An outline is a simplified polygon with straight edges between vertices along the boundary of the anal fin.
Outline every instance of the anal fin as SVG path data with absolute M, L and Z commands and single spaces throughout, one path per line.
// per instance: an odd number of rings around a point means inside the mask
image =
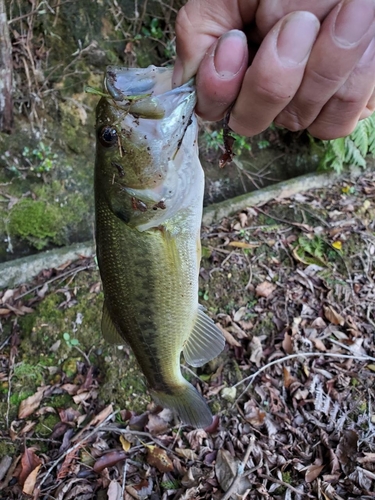
M 218 356 L 223 349 L 225 344 L 225 339 L 220 329 L 215 324 L 212 319 L 207 316 L 204 312 L 204 308 L 199 305 L 197 316 L 193 330 L 184 347 L 183 352 L 186 362 L 192 366 L 196 367 L 201 366 L 217 356 Z
M 119 333 L 116 327 L 113 323 L 110 317 L 107 306 L 105 301 L 103 307 L 101 327 L 102 332 L 104 339 L 113 344 L 120 345 L 125 344 L 125 341 Z

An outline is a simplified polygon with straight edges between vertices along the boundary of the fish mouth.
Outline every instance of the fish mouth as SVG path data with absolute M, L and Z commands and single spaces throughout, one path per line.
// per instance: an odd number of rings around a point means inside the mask
M 108 66 L 106 72 L 104 83 L 105 88 L 117 107 L 126 109 L 127 112 L 146 118 L 161 118 L 170 114 L 178 103 L 185 102 L 186 114 L 192 114 L 195 104 L 195 94 L 194 79 L 181 86 L 176 88 L 172 88 L 172 79 L 173 69 L 163 68 L 158 68 L 154 66 L 150 66 L 147 68 L 128 68 L 113 66 Z
M 113 99 L 120 102 L 129 97 L 141 96 L 158 95 L 163 93 L 171 89 L 171 80 L 172 70 L 164 68 L 156 68 L 154 65 L 147 68 L 128 68 L 113 66 L 108 66 L 106 72 L 104 84 L 106 89 Z

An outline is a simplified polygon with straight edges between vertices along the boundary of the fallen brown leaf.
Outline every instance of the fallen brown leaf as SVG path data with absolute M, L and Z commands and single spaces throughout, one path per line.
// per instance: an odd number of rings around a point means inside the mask
M 258 285 L 257 286 L 255 290 L 257 296 L 260 297 L 268 298 L 275 290 L 276 289 L 276 285 L 268 281 L 264 281 Z
M 166 452 L 166 451 L 156 446 L 147 445 L 148 452 L 146 459 L 149 465 L 156 467 L 159 471 L 164 473 L 169 472 L 173 470 L 173 464 Z
M 343 326 L 345 322 L 345 319 L 338 313 L 335 310 L 332 306 L 325 306 L 323 307 L 324 311 L 324 314 L 327 320 L 331 323 L 335 325 L 338 325 Z
M 26 418 L 32 414 L 39 406 L 43 398 L 45 391 L 51 386 L 43 386 L 39 387 L 36 393 L 30 396 L 21 402 L 19 407 L 18 418 L 22 419 Z
M 37 456 L 35 452 L 35 448 L 26 448 L 21 458 L 21 471 L 18 479 L 19 483 L 23 486 L 26 480 L 35 468 L 41 464 L 41 459 Z
M 36 467 L 35 467 L 25 480 L 22 491 L 27 495 L 32 495 L 34 491 L 37 477 L 39 470 L 42 464 L 40 464 Z

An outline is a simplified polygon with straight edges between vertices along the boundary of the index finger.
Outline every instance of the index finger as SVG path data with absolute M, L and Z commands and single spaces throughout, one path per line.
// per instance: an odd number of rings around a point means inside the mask
M 243 19 L 243 11 L 240 0 L 230 2 L 226 1 L 219 2 L 216 0 L 191 0 L 180 9 L 177 16 L 175 29 L 176 33 L 176 40 L 177 56 L 172 80 L 175 87 L 187 81 L 196 74 L 200 64 L 209 48 L 214 44 L 221 35 L 233 29 L 243 30 L 244 22 L 250 22 L 254 18 L 258 1 L 254 0 L 246 0 L 246 20 Z

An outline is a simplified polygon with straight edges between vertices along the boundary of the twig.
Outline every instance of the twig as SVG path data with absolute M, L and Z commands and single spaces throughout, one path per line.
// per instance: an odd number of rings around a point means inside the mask
M 89 264 L 86 266 L 80 266 L 77 268 L 71 269 L 56 276 L 26 291 L 20 295 L 16 297 L 17 300 L 37 290 L 42 287 L 46 284 L 49 284 L 60 279 L 66 278 L 72 274 L 77 273 L 81 271 L 95 268 L 97 266 L 94 264 Z
M 245 470 L 246 464 L 254 447 L 255 441 L 255 435 L 250 435 L 250 441 L 247 448 L 243 459 L 238 466 L 237 474 L 234 478 L 229 488 L 224 495 L 221 500 L 226 500 L 230 499 L 237 489 L 239 481 L 243 477 Z
M 167 447 L 165 446 L 160 442 L 151 434 L 147 432 L 141 431 L 132 430 L 120 428 L 114 425 L 112 426 L 102 427 L 101 430 L 111 432 L 122 434 L 130 434 L 138 436 L 143 436 L 148 438 L 158 445 L 160 447 L 168 451 L 173 453 L 173 451 Z
M 40 4 L 37 9 L 32 10 L 28 13 L 9 20 L 8 23 L 9 25 L 13 23 L 28 17 L 39 13 L 39 6 L 43 4 Z M 52 5 L 52 9 L 53 9 L 67 3 L 71 3 L 75 1 L 73 0 L 67 0 L 60 2 L 53 6 Z
M 52 471 L 66 456 L 82 446 L 90 437 L 94 435 L 101 430 L 105 430 L 104 427 L 106 423 L 110 420 L 117 414 L 119 413 L 119 410 L 113 412 L 100 424 L 94 429 L 90 432 L 81 440 L 71 447 L 56 460 L 52 464 L 47 471 L 39 486 L 39 490 L 46 480 L 49 475 Z
M 124 497 L 126 481 L 127 465 L 127 458 L 124 463 L 123 470 L 123 475 L 121 489 L 121 499 L 125 498 Z
M 349 359 L 353 359 L 357 361 L 371 361 L 375 362 L 375 358 L 367 355 L 358 356 L 333 353 L 309 352 L 303 352 L 296 354 L 292 354 L 275 360 L 263 366 L 253 374 L 245 378 L 237 383 L 233 386 L 235 388 L 239 386 L 248 381 L 249 382 L 245 390 L 241 394 L 235 401 L 233 404 L 234 406 L 240 399 L 248 390 L 258 375 L 267 369 L 276 364 L 282 363 L 289 360 L 301 357 L 328 357 Z
M 298 490 L 292 486 L 290 484 L 272 477 L 265 474 L 259 474 L 259 478 L 260 477 L 269 481 L 280 485 L 285 487 L 289 489 L 300 496 L 301 496 L 302 491 Z
M 91 367 L 91 363 L 88 357 L 85 352 L 81 350 L 78 346 L 74 345 L 73 347 L 84 357 L 89 367 L 90 365 Z

